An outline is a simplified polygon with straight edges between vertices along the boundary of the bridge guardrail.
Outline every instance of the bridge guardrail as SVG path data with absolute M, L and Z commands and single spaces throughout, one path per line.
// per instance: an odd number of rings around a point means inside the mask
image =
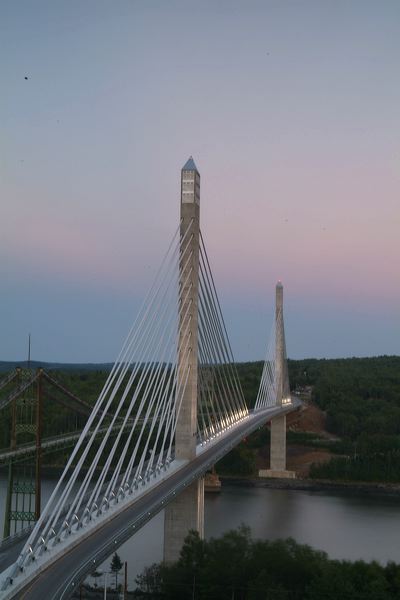
M 1 551 L 13 545 L 20 539 L 22 539 L 28 535 L 32 530 L 34 526 L 34 524 L 32 524 L 17 532 L 5 538 L 0 541 L 0 551 Z

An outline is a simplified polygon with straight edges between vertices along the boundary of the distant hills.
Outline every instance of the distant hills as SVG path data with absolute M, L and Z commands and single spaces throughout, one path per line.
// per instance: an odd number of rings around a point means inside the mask
M 94 371 L 110 371 L 114 363 L 58 363 L 34 361 L 30 361 L 30 368 L 34 369 L 42 367 L 47 370 L 71 370 Z M 0 373 L 11 371 L 17 367 L 28 368 L 28 361 L 0 361 Z
M 384 356 L 366 357 L 355 357 L 323 359 L 308 358 L 299 360 L 288 359 L 292 371 L 297 366 L 301 366 L 301 370 L 312 365 L 328 365 L 339 366 L 360 364 L 370 365 L 378 361 L 379 363 L 389 361 L 395 361 L 396 366 L 400 356 L 394 355 L 382 355 Z M 30 361 L 30 368 L 35 369 L 41 367 L 47 370 L 61 370 L 66 371 L 70 370 L 81 371 L 110 371 L 115 363 L 70 363 L 52 362 Z M 28 361 L 0 361 L 0 374 L 11 371 L 17 367 L 28 368 Z M 236 362 L 237 368 L 241 367 L 246 368 L 251 365 L 258 367 L 263 362 L 260 360 L 256 361 Z

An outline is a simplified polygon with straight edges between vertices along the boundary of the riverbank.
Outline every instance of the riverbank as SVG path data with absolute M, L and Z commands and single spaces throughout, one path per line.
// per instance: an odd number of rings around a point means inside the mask
M 368 495 L 383 495 L 400 496 L 400 484 L 376 482 L 362 482 L 319 480 L 305 478 L 291 479 L 266 479 L 254 477 L 241 477 L 226 475 L 217 475 L 222 485 L 222 492 L 224 485 L 232 485 L 240 487 L 252 487 L 274 489 L 308 491 L 321 492 L 319 491 L 334 492 L 348 492 L 349 494 L 360 493 Z M 54 467 L 46 466 L 43 470 L 43 476 L 48 478 L 57 480 L 60 476 L 63 470 L 60 466 Z
M 383 495 L 400 496 L 400 484 L 384 483 L 334 481 L 303 479 L 272 479 L 251 478 L 227 476 L 220 476 L 223 491 L 224 485 L 234 485 L 240 487 L 251 487 L 290 490 L 311 491 L 318 492 L 322 491 L 333 492 L 348 492 L 349 494 L 360 493 L 370 495 Z

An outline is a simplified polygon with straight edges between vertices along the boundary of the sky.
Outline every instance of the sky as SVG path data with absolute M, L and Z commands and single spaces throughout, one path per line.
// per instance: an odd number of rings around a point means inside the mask
M 259 360 L 265 355 L 273 313 L 275 284 L 279 278 L 284 284 L 287 351 L 290 358 L 365 356 L 400 353 L 400 76 L 400 3 L 396 0 L 218 0 L 191 1 L 16 0 L 0 3 L 0 303 L 0 360 L 21 360 L 26 357 L 28 332 L 32 334 L 32 358 L 42 361 L 113 362 L 154 277 L 179 221 L 180 168 L 192 154 L 201 174 L 201 225 L 236 360 Z

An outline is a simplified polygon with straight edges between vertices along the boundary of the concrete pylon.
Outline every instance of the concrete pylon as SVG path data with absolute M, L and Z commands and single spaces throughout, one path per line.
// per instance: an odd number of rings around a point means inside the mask
M 175 458 L 182 460 L 192 460 L 196 455 L 198 372 L 198 308 L 199 262 L 200 210 L 200 175 L 191 156 L 182 169 L 181 174 L 181 240 L 185 238 L 181 248 L 181 255 L 185 249 L 185 257 L 180 262 L 180 282 L 183 300 L 180 306 L 180 320 L 186 315 L 185 322 L 189 318 L 189 326 L 181 327 L 178 354 L 178 383 L 185 377 L 187 366 L 184 355 L 184 348 L 190 347 L 189 365 L 190 371 L 181 404 L 175 435 Z M 204 534 L 204 478 L 193 483 L 166 507 L 164 521 L 164 562 L 172 562 L 178 559 L 185 538 L 191 529 L 197 530 L 202 538 Z
M 271 420 L 270 437 L 270 469 L 259 471 L 259 477 L 288 478 L 295 478 L 295 472 L 286 470 L 286 415 L 282 415 Z M 287 398 L 284 398 L 285 386 L 284 378 L 286 373 L 285 364 L 286 359 L 285 352 L 285 341 L 283 311 L 283 285 L 279 280 L 276 286 L 275 321 L 276 325 L 275 338 L 275 371 L 276 393 L 276 405 L 279 406 L 288 402 Z
M 276 286 L 275 319 L 275 370 L 276 392 L 276 405 L 281 407 L 283 396 L 283 378 L 285 357 L 284 355 L 285 351 L 283 315 L 283 285 L 279 280 Z

